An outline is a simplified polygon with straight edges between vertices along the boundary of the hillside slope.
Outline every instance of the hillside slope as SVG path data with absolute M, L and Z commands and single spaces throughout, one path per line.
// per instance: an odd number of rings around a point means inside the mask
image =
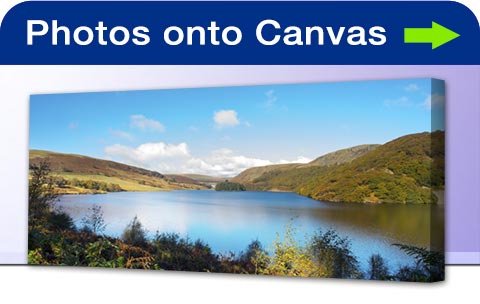
M 436 132 L 432 133 L 423 133 L 404 136 L 387 143 L 372 151 L 354 160 L 350 163 L 335 167 L 298 186 L 295 190 L 301 194 L 319 200 L 338 202 L 397 203 L 435 203 L 438 198 L 431 193 L 431 189 L 440 189 L 444 187 L 444 137 L 444 132 Z
M 311 166 L 297 167 L 281 170 L 271 170 L 263 173 L 245 185 L 248 189 L 272 191 L 278 190 L 287 191 L 294 191 L 300 194 L 318 200 L 336 202 L 393 203 L 433 203 L 437 201 L 437 197 L 431 194 L 431 189 L 442 189 L 444 185 L 444 132 L 438 131 L 433 133 L 423 133 L 407 135 L 372 149 L 367 149 L 364 153 L 350 161 L 339 164 L 324 162 L 324 166 Z M 329 156 L 330 160 L 336 158 Z
M 103 191 L 93 191 L 100 190 L 91 187 L 87 188 L 78 185 L 88 184 L 92 181 L 102 184 L 107 184 L 118 185 L 122 191 L 155 191 L 185 189 L 207 189 L 207 186 L 192 179 L 187 177 L 183 177 L 179 180 L 173 176 L 165 175 L 157 172 L 106 160 L 98 159 L 80 155 L 59 153 L 39 150 L 30 150 L 29 159 L 30 165 L 37 164 L 43 160 L 47 160 L 54 176 L 68 181 L 67 185 L 63 188 L 59 189 L 61 193 L 97 193 Z
M 242 183 L 246 183 L 246 184 L 258 182 L 263 179 L 264 181 L 270 173 L 272 176 L 277 175 L 281 172 L 289 171 L 295 169 L 314 167 L 329 166 L 337 165 L 349 162 L 378 147 L 380 145 L 361 145 L 340 150 L 323 155 L 308 163 L 304 164 L 290 163 L 292 164 L 281 164 L 250 168 L 242 172 L 233 179 L 234 182 Z M 307 170 L 302 170 L 306 172 Z

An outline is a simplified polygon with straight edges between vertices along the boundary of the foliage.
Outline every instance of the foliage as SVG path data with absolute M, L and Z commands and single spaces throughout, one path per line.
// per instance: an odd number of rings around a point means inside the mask
M 117 268 L 159 269 L 187 271 L 260 274 L 283 276 L 352 278 L 364 277 L 368 279 L 432 282 L 444 279 L 444 258 L 443 254 L 412 246 L 395 244 L 416 260 L 415 266 L 403 266 L 391 276 L 385 261 L 378 253 L 369 258 L 369 268 L 366 274 L 362 274 L 359 268 L 357 259 L 352 253 L 349 239 L 340 237 L 335 231 L 318 232 L 311 239 L 306 238 L 305 244 L 299 243 L 295 229 L 290 222 L 282 236 L 278 236 L 271 249 L 267 251 L 258 240 L 252 241 L 243 252 L 237 255 L 230 253 L 226 255 L 216 255 L 208 245 L 200 240 L 191 240 L 172 233 L 157 233 L 153 239 L 147 239 L 146 232 L 138 218 L 134 217 L 125 230 L 121 239 L 97 234 L 104 228 L 103 215 L 100 207 L 91 208 L 90 221 L 93 215 L 95 224 L 88 229 L 76 230 L 69 215 L 60 210 L 53 208 L 52 202 L 44 198 L 55 198 L 48 176 L 49 169 L 48 165 L 42 165 L 35 169 L 37 173 L 33 177 L 31 181 L 38 190 L 28 197 L 34 199 L 31 203 L 42 202 L 44 209 L 40 212 L 31 213 L 38 217 L 29 217 L 28 264 L 84 266 Z
M 329 230 L 325 232 L 319 231 L 314 236 L 310 245 L 312 253 L 314 259 L 321 268 L 323 276 L 335 278 L 360 278 L 361 274 L 358 261 L 351 250 L 349 238 L 342 238 L 333 230 Z
M 44 160 L 37 164 L 32 164 L 30 167 L 31 177 L 29 181 L 28 201 L 29 203 L 29 225 L 32 226 L 39 224 L 45 223 L 52 209 L 57 198 L 57 194 L 54 189 L 54 179 L 50 175 L 50 166 L 48 161 Z
M 68 180 L 63 183 L 74 187 L 78 187 L 86 189 L 101 191 L 106 192 L 118 192 L 125 191 L 117 184 L 104 182 L 91 180 L 81 180 L 74 178 L 75 179 Z
M 145 245 L 147 240 L 146 237 L 146 231 L 137 216 L 135 216 L 125 229 L 123 232 L 122 236 L 122 240 L 126 243 L 135 246 L 143 246 Z
M 187 238 L 181 238 L 177 233 L 157 233 L 151 243 L 153 248 L 155 263 L 159 268 L 167 270 L 192 271 L 219 271 L 220 267 L 220 263 L 217 256 L 213 254 L 211 248 L 200 240 L 192 241 Z
M 375 254 L 371 255 L 368 262 L 369 262 L 369 267 L 367 273 L 367 278 L 370 280 L 388 280 L 392 278 L 392 276 L 390 275 L 388 267 L 386 262 L 383 257 L 379 254 Z
M 48 222 L 53 230 L 69 230 L 67 229 L 74 230 L 75 226 L 73 220 L 68 214 L 61 210 L 54 210 L 49 213 L 48 218 Z
M 266 270 L 266 274 L 281 276 L 295 276 L 306 277 L 319 276 L 313 260 L 313 258 L 308 248 L 299 245 L 295 237 L 296 231 L 289 222 L 286 228 L 283 239 L 279 235 L 273 245 L 273 254 L 271 261 Z
M 414 267 L 405 266 L 401 267 L 396 276 L 399 280 L 404 281 L 427 282 L 444 281 L 445 259 L 443 254 L 436 251 L 432 251 L 414 246 L 402 244 L 392 244 L 398 247 L 410 256 L 415 257 L 416 263 Z
M 84 230 L 85 229 L 92 232 L 96 234 L 100 234 L 101 233 L 105 230 L 106 226 L 103 215 L 103 211 L 100 205 L 94 205 L 90 208 L 88 208 L 89 212 L 89 214 L 81 219 L 84 226 Z
M 216 185 L 215 190 L 218 191 L 246 191 L 246 189 L 244 185 L 239 183 L 229 182 L 227 179 L 225 182 L 221 182 Z
M 252 190 L 268 190 L 277 189 L 285 191 L 294 191 L 302 195 L 318 200 L 335 202 L 390 203 L 428 204 L 437 202 L 437 197 L 432 194 L 432 189 L 442 189 L 445 183 L 444 164 L 444 131 L 437 131 L 432 133 L 428 132 L 404 136 L 358 155 L 350 161 L 342 163 L 327 163 L 330 165 L 318 166 L 306 165 L 302 166 L 276 167 L 271 166 L 260 175 L 249 181 L 246 187 Z M 256 169 L 260 172 L 263 167 L 247 169 L 233 180 L 239 180 L 252 173 L 248 172 Z
M 267 252 L 263 247 L 260 241 L 258 239 L 252 241 L 247 247 L 246 252 L 241 254 L 239 261 L 242 267 L 247 273 L 258 274 L 264 274 L 270 262 L 270 258 Z

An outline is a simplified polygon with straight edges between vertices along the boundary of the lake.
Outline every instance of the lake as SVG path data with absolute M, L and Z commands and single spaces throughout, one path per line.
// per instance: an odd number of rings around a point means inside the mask
M 191 191 L 182 190 L 166 192 L 123 192 L 98 195 L 67 195 L 61 196 L 57 205 L 72 216 L 77 226 L 81 227 L 81 220 L 88 212 L 88 208 L 95 204 L 102 206 L 106 225 L 105 234 L 118 237 L 136 214 L 151 236 L 157 232 L 175 232 L 194 240 L 198 238 L 209 244 L 215 253 L 241 252 L 252 240 L 259 239 L 268 250 L 279 233 L 283 235 L 286 224 L 290 222 L 297 230 L 297 237 L 301 243 L 306 235 L 310 236 L 319 229 L 333 228 L 342 236 L 350 237 L 353 253 L 358 257 L 363 270 L 368 266 L 368 258 L 371 254 L 379 253 L 386 258 L 390 267 L 396 269 L 399 265 L 411 264 L 413 260 L 391 244 L 400 243 L 428 247 L 431 241 L 439 245 L 439 249 L 443 244 L 442 233 L 430 233 L 444 230 L 443 223 L 434 229 L 430 227 L 435 218 L 441 224 L 444 206 L 385 204 L 351 204 L 319 202 L 293 193 L 275 192 L 259 192 L 247 191 L 243 192 Z

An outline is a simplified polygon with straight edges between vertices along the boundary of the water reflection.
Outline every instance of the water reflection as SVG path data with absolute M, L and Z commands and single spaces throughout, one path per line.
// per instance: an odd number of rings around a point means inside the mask
M 386 205 L 344 204 L 319 202 L 291 193 L 247 192 L 182 191 L 170 192 L 146 192 L 114 193 L 103 195 L 78 195 L 62 196 L 58 204 L 75 219 L 77 225 L 81 225 L 81 219 L 93 204 L 101 205 L 107 225 L 105 233 L 114 236 L 119 236 L 132 218 L 137 215 L 152 236 L 156 231 L 165 232 L 175 232 L 193 239 L 200 238 L 209 244 L 215 252 L 221 253 L 244 250 L 248 243 L 257 238 L 265 245 L 271 245 L 279 233 L 283 232 L 286 224 L 293 219 L 299 240 L 303 241 L 306 235 L 312 235 L 316 230 L 332 228 L 343 236 L 348 236 L 352 241 L 352 248 L 364 268 L 369 255 L 379 253 L 386 257 L 392 267 L 411 262 L 410 258 L 390 244 L 398 242 L 427 247 L 430 243 L 430 214 L 437 216 L 443 215 L 443 206 L 432 207 L 424 205 Z M 441 244 L 440 235 L 436 241 Z M 443 227 L 438 227 L 438 231 L 443 231 Z

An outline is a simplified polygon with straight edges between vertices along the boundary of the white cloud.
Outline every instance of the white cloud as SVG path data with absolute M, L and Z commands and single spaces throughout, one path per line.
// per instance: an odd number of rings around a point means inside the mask
M 406 90 L 404 91 L 411 92 L 415 92 L 420 90 L 419 86 L 416 84 L 412 83 L 408 85 L 404 88 Z
M 285 160 L 275 161 L 248 156 L 235 154 L 232 150 L 225 148 L 214 150 L 204 157 L 191 156 L 187 143 L 171 144 L 161 142 L 151 143 L 145 143 L 136 147 L 131 147 L 119 144 L 108 146 L 104 149 L 105 155 L 110 159 L 167 174 L 176 173 L 187 173 L 204 174 L 213 176 L 232 177 L 237 175 L 248 168 L 262 166 L 277 164 L 294 163 L 306 163 L 312 160 L 301 155 L 297 159 L 290 161 Z
M 384 105 L 388 107 L 392 107 L 396 106 L 401 107 L 409 107 L 413 105 L 413 104 L 408 97 L 404 96 L 401 97 L 396 99 L 388 99 L 384 101 Z
M 158 121 L 151 119 L 147 118 L 143 115 L 137 114 L 138 115 L 134 115 L 130 116 L 130 127 L 139 129 L 143 131 L 163 132 L 165 129 L 164 125 Z
M 145 143 L 135 148 L 117 144 L 111 146 L 107 146 L 104 150 L 106 155 L 117 160 L 131 164 L 151 169 L 158 170 L 158 166 L 163 160 L 170 159 L 190 157 L 187 143 L 181 143 L 177 145 L 160 142 L 152 143 Z M 175 168 L 170 166 L 172 170 Z
M 134 136 L 127 132 L 119 130 L 116 130 L 110 129 L 109 132 L 112 136 L 119 138 L 124 139 L 131 141 L 132 141 Z
M 248 168 L 259 166 L 271 165 L 272 161 L 239 155 L 235 155 L 231 149 L 220 149 L 212 151 L 206 158 L 192 158 L 187 161 L 183 167 L 183 172 L 188 173 L 206 174 L 216 176 L 223 176 L 228 177 L 236 175 Z
M 426 108 L 429 109 L 436 107 L 443 107 L 445 103 L 445 96 L 434 93 L 435 94 L 428 95 L 422 105 Z
M 279 164 L 298 163 L 308 163 L 312 161 L 313 159 L 304 156 L 300 156 L 296 159 L 292 161 L 286 160 L 281 160 L 280 159 Z
M 237 116 L 237 112 L 233 110 L 221 110 L 214 113 L 213 117 L 216 127 L 221 128 L 229 127 L 233 127 L 238 125 L 241 123 L 240 122 Z

